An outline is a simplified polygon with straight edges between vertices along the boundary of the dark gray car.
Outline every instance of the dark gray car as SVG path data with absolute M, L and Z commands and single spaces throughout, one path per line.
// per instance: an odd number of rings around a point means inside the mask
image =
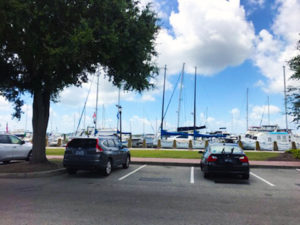
M 74 138 L 67 144 L 64 156 L 63 165 L 67 170 L 69 174 L 75 174 L 79 170 L 91 170 L 102 171 L 104 175 L 108 176 L 111 172 L 113 167 L 123 166 L 125 169 L 129 167 L 130 161 L 130 151 L 126 147 L 122 146 L 117 136 L 98 136 L 100 137 L 86 138 Z

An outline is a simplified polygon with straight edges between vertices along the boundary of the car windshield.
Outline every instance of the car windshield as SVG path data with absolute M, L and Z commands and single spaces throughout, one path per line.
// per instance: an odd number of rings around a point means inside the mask
M 220 153 L 243 153 L 242 149 L 240 147 L 236 146 L 229 146 L 215 145 L 217 146 L 212 146 L 210 147 L 211 153 L 219 154 Z

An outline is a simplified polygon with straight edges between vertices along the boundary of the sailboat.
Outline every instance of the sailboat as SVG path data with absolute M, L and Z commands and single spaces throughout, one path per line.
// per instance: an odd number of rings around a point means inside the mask
M 77 128 L 74 135 L 76 137 L 80 136 L 81 137 L 101 136 L 104 135 L 119 135 L 121 140 L 122 135 L 120 134 L 125 133 L 122 130 L 121 123 L 122 125 L 121 116 L 121 111 L 122 107 L 120 105 L 120 90 L 119 93 L 119 98 L 117 108 L 118 106 L 118 120 L 117 127 L 116 129 L 110 128 L 99 128 L 98 123 L 98 102 L 99 90 L 99 86 L 100 70 L 97 74 L 97 81 L 96 100 L 95 111 L 93 114 L 93 120 L 94 126 L 89 126 L 88 125 L 86 129 L 79 130 L 82 118 L 84 115 L 86 108 L 86 106 L 90 93 L 93 82 L 93 78 L 83 107 L 83 109 L 80 118 L 78 122 Z M 104 122 L 101 123 L 104 125 Z M 104 111 L 104 107 L 103 105 L 103 109 Z
M 268 125 L 262 125 L 262 118 L 259 126 L 254 126 L 248 127 L 248 88 L 247 91 L 247 131 L 245 135 L 241 136 L 241 140 L 244 149 L 251 149 L 251 150 L 256 148 L 256 143 L 258 140 L 261 150 L 272 151 L 274 147 L 274 142 L 278 143 L 277 144 L 278 150 L 283 151 L 291 149 L 292 145 L 292 141 L 296 143 L 296 147 L 299 148 L 300 146 L 300 138 L 292 133 L 292 130 L 287 128 L 287 125 L 285 129 L 281 128 L 276 124 L 272 125 L 270 123 L 269 100 L 269 96 L 267 101 L 268 105 Z M 262 117 L 263 119 L 263 114 Z
M 160 134 L 161 142 L 161 146 L 167 148 L 173 148 L 173 141 L 176 140 L 176 148 L 189 148 L 189 143 L 191 139 L 193 144 L 193 148 L 204 148 L 205 143 L 203 139 L 210 138 L 221 138 L 226 137 L 222 134 L 203 134 L 199 133 L 199 129 L 205 129 L 205 126 L 196 126 L 196 90 L 197 84 L 196 86 L 197 76 L 197 67 L 195 67 L 194 84 L 194 113 L 193 111 L 194 118 L 194 122 L 193 126 L 188 126 L 180 127 L 180 119 L 181 99 L 184 73 L 185 63 L 183 63 L 182 71 L 179 78 L 181 78 L 180 89 L 179 97 L 178 110 L 177 130 L 172 132 L 165 130 L 163 126 L 165 115 L 166 117 L 166 112 L 164 112 L 165 91 L 166 71 L 167 69 L 165 65 L 164 72 L 163 97 L 162 102 L 162 108 L 161 127 Z M 177 86 L 177 83 L 174 88 L 173 93 Z M 173 95 L 172 94 L 171 99 Z

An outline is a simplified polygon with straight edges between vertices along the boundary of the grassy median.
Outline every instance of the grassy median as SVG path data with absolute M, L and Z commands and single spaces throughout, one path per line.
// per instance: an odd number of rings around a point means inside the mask
M 198 159 L 202 158 L 202 154 L 199 154 L 198 151 L 193 151 L 185 150 L 181 151 L 175 150 L 177 151 L 167 150 L 138 150 L 134 149 L 136 150 L 130 150 L 131 154 L 132 157 L 149 158 L 172 158 L 193 159 Z M 278 155 L 283 153 L 265 152 L 246 152 L 247 157 L 248 156 L 249 160 L 255 160 L 262 161 L 267 160 L 271 158 L 278 157 Z M 46 152 L 47 155 L 63 155 L 64 153 L 64 148 L 56 148 L 54 149 L 47 149 Z

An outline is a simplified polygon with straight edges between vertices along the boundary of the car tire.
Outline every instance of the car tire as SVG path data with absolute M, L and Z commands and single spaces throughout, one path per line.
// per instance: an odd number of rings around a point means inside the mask
M 10 162 L 10 160 L 7 160 L 3 161 L 3 164 L 9 164 Z
M 122 164 L 123 168 L 126 169 L 129 167 L 130 161 L 130 157 L 127 155 L 125 163 Z
M 242 179 L 248 180 L 249 178 L 249 174 L 243 174 L 242 177 Z
M 105 167 L 103 171 L 103 175 L 105 176 L 109 176 L 111 174 L 112 168 L 112 162 L 110 158 L 107 162 Z
M 73 175 L 76 174 L 77 170 L 72 168 L 67 168 L 67 172 L 69 175 Z
M 27 159 L 26 157 L 26 161 L 31 161 L 32 157 L 32 149 L 28 154 Z

